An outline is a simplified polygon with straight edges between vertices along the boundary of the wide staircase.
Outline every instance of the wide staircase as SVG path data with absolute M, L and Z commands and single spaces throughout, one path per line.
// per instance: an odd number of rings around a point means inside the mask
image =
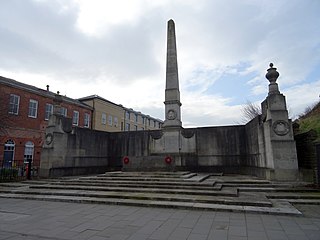
M 186 172 L 108 172 L 101 175 L 38 180 L 10 183 L 0 183 L 0 197 L 7 198 L 16 198 L 53 201 L 62 201 L 82 203 L 109 204 L 116 204 L 149 207 L 161 207 L 202 210 L 226 211 L 260 213 L 293 215 L 302 215 L 293 204 L 320 204 L 320 190 L 308 187 L 302 183 L 284 183 L 267 181 L 250 176 L 196 173 Z

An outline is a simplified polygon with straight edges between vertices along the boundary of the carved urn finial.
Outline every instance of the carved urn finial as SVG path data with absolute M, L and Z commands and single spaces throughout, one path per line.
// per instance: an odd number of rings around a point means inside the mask
M 54 114 L 61 115 L 61 103 L 63 102 L 62 97 L 60 94 L 60 92 L 58 91 L 53 100 L 54 106 L 54 111 L 53 109 Z
M 278 69 L 273 67 L 273 63 L 271 63 L 269 64 L 270 68 L 266 71 L 268 71 L 266 75 L 266 78 L 271 82 L 269 83 L 273 82 L 277 82 L 276 81 L 279 76 L 279 72 L 275 71 Z
M 269 87 L 269 95 L 272 94 L 278 94 L 280 93 L 278 87 L 278 83 L 277 85 L 276 81 L 280 75 L 278 71 L 277 73 L 277 68 L 274 68 L 272 63 L 269 64 L 270 68 L 266 70 L 268 71 L 267 72 L 266 77 L 269 81 L 270 82 Z

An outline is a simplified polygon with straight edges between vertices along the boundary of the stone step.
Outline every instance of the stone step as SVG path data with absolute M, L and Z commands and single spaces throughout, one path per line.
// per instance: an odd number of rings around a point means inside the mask
M 16 183 L 10 183 L 0 184 L 0 197 L 10 197 L 56 201 L 70 201 L 91 203 L 122 204 L 141 206 L 155 206 L 185 208 L 186 209 L 220 210 L 268 213 L 273 214 L 298 214 L 299 211 L 290 204 L 299 203 L 320 204 L 320 191 L 315 189 L 305 188 L 305 184 L 271 182 L 247 176 L 213 176 L 207 173 L 197 173 L 185 172 L 165 173 L 108 172 L 104 174 L 91 176 L 66 177 L 55 179 L 44 179 L 27 181 Z
M 195 173 L 191 173 L 187 174 L 180 176 L 185 179 L 187 179 L 191 178 L 195 176 L 197 176 L 197 174 Z
M 188 172 L 106 172 L 106 173 L 98 175 L 100 177 L 123 177 L 127 178 L 136 177 L 140 177 L 145 178 L 143 177 L 148 177 L 153 178 L 151 177 L 158 178 L 186 178 L 191 177 L 198 174 L 194 173 Z
M 149 193 L 159 193 L 180 194 L 199 195 L 218 196 L 230 196 L 234 197 L 238 196 L 238 192 L 236 188 L 231 188 L 227 190 L 218 191 L 214 190 L 189 189 L 174 189 L 150 188 L 128 187 L 122 187 L 100 186 L 94 186 L 72 185 L 56 185 L 51 184 L 47 185 L 30 185 L 30 189 L 52 189 L 59 190 L 57 189 L 66 190 L 75 190 L 98 191 L 108 191 L 125 192 L 134 193 L 132 192 Z
M 319 189 L 305 188 L 293 188 L 295 187 L 287 188 L 277 188 L 269 187 L 271 188 L 264 187 L 266 188 L 254 187 L 238 187 L 239 192 L 292 192 L 296 193 L 299 192 L 320 192 L 320 190 Z
M 251 188 L 292 188 L 292 185 L 288 184 L 284 184 L 266 183 L 228 183 L 222 182 L 220 183 L 224 186 L 232 187 Z
M 267 194 L 266 197 L 270 199 L 305 199 L 303 200 L 310 199 L 316 199 L 320 200 L 320 193 L 298 193 L 294 192 L 296 193 L 279 193 Z
M 189 174 L 191 175 L 187 175 L 184 177 L 169 177 L 165 176 L 161 177 L 155 176 L 147 176 L 149 175 L 143 176 L 113 176 L 101 175 L 94 177 L 83 177 L 79 178 L 80 180 L 84 179 L 89 180 L 105 180 L 118 181 L 116 180 L 123 181 L 129 180 L 132 181 L 141 181 L 168 182 L 181 182 L 190 181 L 197 182 L 201 182 L 205 180 L 211 176 L 208 174 L 196 175 L 198 174 Z
M 100 198 L 92 197 L 70 196 L 44 195 L 19 194 L 9 193 L 0 193 L 0 197 L 9 198 L 16 198 L 34 200 L 56 201 L 67 202 L 83 203 L 106 204 L 110 204 L 149 207 L 157 207 L 186 209 L 197 210 L 227 211 L 234 212 L 261 213 L 273 214 L 280 215 L 292 215 L 299 216 L 303 214 L 296 209 L 290 204 L 282 205 L 275 207 L 247 206 L 235 205 L 207 203 L 189 202 L 180 202 L 171 201 L 144 200 L 130 199 L 116 198 Z
M 257 179 L 240 179 L 232 180 L 217 178 L 211 178 L 213 179 L 217 182 L 221 182 L 225 184 L 270 184 L 271 182 L 267 180 Z
M 300 204 L 315 205 L 320 205 L 320 199 L 282 199 L 280 200 L 291 202 L 289 203 L 296 204 Z
M 221 190 L 222 186 L 221 184 L 212 186 L 203 185 L 195 184 L 169 184 L 149 182 L 150 183 L 140 182 L 132 182 L 128 181 L 122 182 L 111 182 L 113 181 L 108 182 L 84 181 L 66 181 L 68 182 L 63 182 L 53 183 L 56 185 L 65 185 L 86 186 L 98 186 L 119 187 L 129 187 L 150 188 L 154 188 L 173 189 L 171 188 L 177 189 L 206 190 Z
M 212 187 L 216 184 L 213 182 L 208 183 L 200 182 L 202 183 L 190 181 L 151 181 L 153 180 L 147 181 L 149 180 L 143 181 L 139 181 L 127 179 L 125 180 L 121 180 L 93 179 L 86 179 L 80 178 L 82 179 L 76 179 L 64 181 L 60 181 L 60 183 L 67 183 L 65 184 L 77 182 L 80 184 L 84 183 L 99 184 L 103 185 L 114 184 L 122 184 L 143 185 L 157 185 L 178 186 L 195 186 L 193 187 L 202 186 Z
M 6 188 L 10 187 L 8 188 L 17 187 L 21 187 L 26 185 L 22 183 L 17 182 L 19 183 L 13 182 L 9 182 L 7 183 L 0 183 L 0 188 Z
M 194 175 L 194 176 L 187 179 L 185 180 L 188 181 L 202 182 L 207 179 L 212 175 L 208 174 L 196 174 L 198 175 Z
M 95 191 L 72 190 L 62 189 L 64 190 L 40 189 L 26 189 L 22 190 L 16 189 L 18 190 L 14 190 L 0 191 L 2 193 L 34 195 L 44 195 L 67 196 L 85 197 L 106 198 L 120 198 L 127 199 L 148 200 L 163 201 L 186 202 L 208 203 L 232 205 L 251 206 L 272 207 L 272 203 L 269 199 L 259 200 L 251 200 L 244 198 L 236 198 L 220 196 L 214 196 L 191 195 L 176 194 L 142 193 L 138 192 L 130 193 L 127 192 L 121 193 L 114 191 L 107 192 Z
M 0 183 L 0 187 L 19 187 L 27 185 L 36 184 L 36 185 L 43 184 L 47 184 L 53 182 L 53 183 L 55 182 L 59 182 L 59 180 L 55 180 L 48 179 L 44 180 L 27 180 L 19 182 L 6 182 Z
M 221 190 L 223 187 L 223 185 L 219 183 L 215 184 L 214 184 L 213 188 L 217 190 Z
M 168 200 L 179 202 L 195 202 L 223 204 L 233 205 L 254 206 L 272 207 L 271 201 L 265 198 L 264 200 L 258 199 L 237 198 L 226 196 L 219 196 L 197 195 L 176 194 L 164 193 L 154 193 L 134 192 L 102 191 L 90 190 L 60 189 L 25 189 L 7 190 L 1 190 L 0 192 L 5 193 L 23 194 L 36 195 L 45 195 L 68 196 L 95 197 L 102 198 L 115 198 L 134 199 L 155 200 L 159 201 L 163 200 L 170 201 Z
M 112 180 L 117 181 L 121 180 L 126 181 L 128 180 L 133 181 L 143 181 L 166 182 L 185 182 L 186 180 L 182 178 L 168 177 L 158 177 L 140 176 L 129 177 L 121 176 L 99 176 L 95 177 L 81 177 L 78 179 L 83 180 L 81 179 L 88 180 Z
M 170 172 L 128 172 L 118 171 L 114 171 L 112 172 L 105 172 L 104 174 L 100 174 L 100 175 L 104 175 L 125 176 L 130 176 L 128 175 L 135 176 L 145 176 L 149 175 L 158 176 L 182 176 L 190 174 L 195 174 L 188 171 L 184 171 Z

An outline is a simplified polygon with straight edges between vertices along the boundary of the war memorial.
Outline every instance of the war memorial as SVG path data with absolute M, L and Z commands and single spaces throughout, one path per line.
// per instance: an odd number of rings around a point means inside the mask
M 265 76 L 270 83 L 266 98 L 261 104 L 263 113 L 244 125 L 214 127 L 182 128 L 179 85 L 175 28 L 174 23 L 171 19 L 168 23 L 166 84 L 165 93 L 165 121 L 161 130 L 112 133 L 72 127 L 72 120 L 61 116 L 61 96 L 57 94 L 55 98 L 54 114 L 50 118 L 41 157 L 41 178 L 19 182 L 0 183 L 0 239 L 54 239 L 58 240 L 75 239 L 101 240 L 106 239 L 149 240 L 204 239 L 269 239 L 320 239 L 320 191 L 304 182 L 298 166 L 296 146 L 293 136 L 292 124 L 288 116 L 285 98 L 280 92 L 277 81 L 279 74 L 271 62 Z
M 167 55 L 165 101 L 165 119 L 162 130 L 113 133 L 107 133 L 82 129 L 72 129 L 71 122 L 59 115 L 59 96 L 56 97 L 55 113 L 51 118 L 46 133 L 46 142 L 43 148 L 41 163 L 41 177 L 52 177 L 100 172 L 110 169 L 120 169 L 124 171 L 177 171 L 238 173 L 258 176 L 270 180 L 290 181 L 298 179 L 299 173 L 291 120 L 289 119 L 285 98 L 280 92 L 276 81 L 279 76 L 276 68 L 271 63 L 266 75 L 270 83 L 266 99 L 262 103 L 262 114 L 245 125 L 195 128 L 183 128 L 181 120 L 181 107 L 179 85 L 175 28 L 175 23 L 171 19 L 168 23 L 167 42 Z
M 261 103 L 262 113 L 244 125 L 190 128 L 182 128 L 176 42 L 174 21 L 170 19 L 168 23 L 167 42 L 167 55 L 165 101 L 165 119 L 162 129 L 158 130 L 119 132 L 104 132 L 81 128 L 73 128 L 71 120 L 61 115 L 61 96 L 57 94 L 55 98 L 54 114 L 50 117 L 41 156 L 40 178 L 25 182 L 0 184 L 0 198 L 8 198 L 94 204 L 121 205 L 137 207 L 158 207 L 205 211 L 219 211 L 299 216 L 303 215 L 296 204 L 320 205 L 319 190 L 311 187 L 308 182 L 304 182 L 303 175 L 298 166 L 296 146 L 293 135 L 292 123 L 288 116 L 285 97 L 280 93 L 277 81 L 279 74 L 271 62 L 265 76 L 269 83 L 266 99 Z M 99 226 L 107 229 L 106 222 L 100 222 Z

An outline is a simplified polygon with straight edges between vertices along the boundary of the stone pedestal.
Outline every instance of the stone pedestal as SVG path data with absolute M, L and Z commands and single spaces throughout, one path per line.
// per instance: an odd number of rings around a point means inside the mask
M 188 130 L 181 128 L 169 128 L 164 130 L 155 132 L 150 132 L 148 139 L 148 155 L 142 155 L 126 156 L 126 161 L 124 158 L 123 171 L 174 171 L 178 168 L 184 167 L 186 159 L 192 155 L 195 156 L 196 154 L 196 138 L 194 130 Z
M 266 161 L 266 166 L 268 169 L 267 177 L 272 180 L 289 180 L 287 181 L 297 180 L 298 176 L 298 166 L 295 142 L 293 134 L 292 123 L 288 116 L 285 98 L 279 91 L 276 81 L 279 75 L 275 68 L 273 68 L 273 64 L 270 64 L 266 78 L 270 81 L 268 97 L 266 99 L 262 104 L 262 114 Z
M 66 167 L 65 154 L 68 150 L 68 136 L 64 133 L 70 133 L 72 130 L 72 119 L 63 117 L 61 114 L 61 95 L 57 94 L 54 100 L 54 110 L 53 115 L 50 116 L 47 128 L 45 134 L 45 140 L 42 151 L 40 165 L 40 171 L 39 175 L 42 177 L 50 177 L 50 169 L 60 167 Z

